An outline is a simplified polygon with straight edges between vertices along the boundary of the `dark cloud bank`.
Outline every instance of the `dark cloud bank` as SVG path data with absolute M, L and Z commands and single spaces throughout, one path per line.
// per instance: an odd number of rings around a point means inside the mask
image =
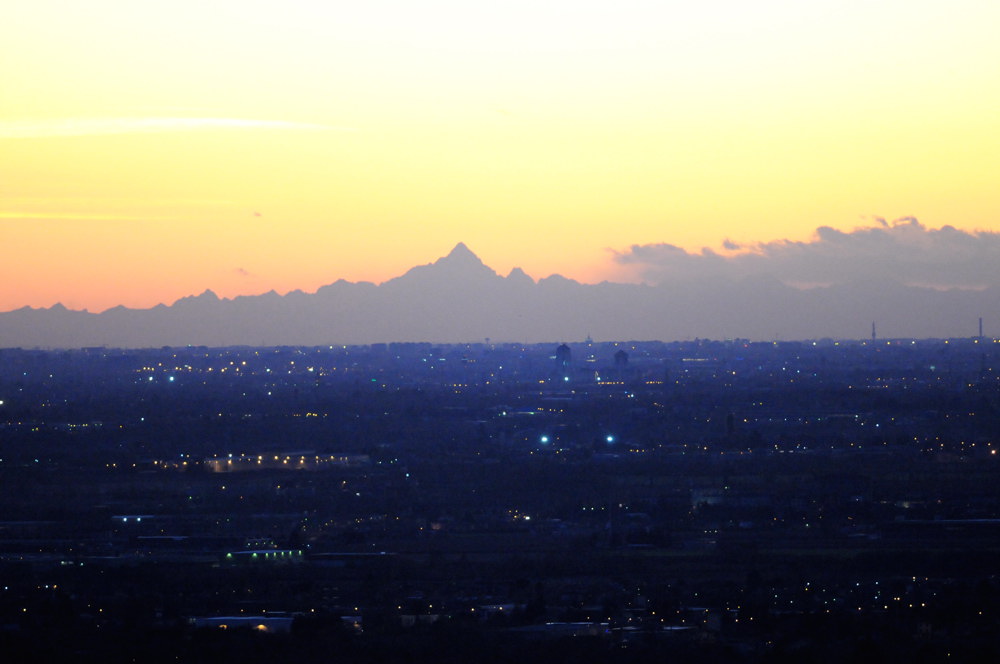
M 118 307 L 99 314 L 68 310 L 58 305 L 48 309 L 25 308 L 0 315 L 0 347 L 135 347 L 195 345 L 319 345 L 402 341 L 477 342 L 488 337 L 495 341 L 548 342 L 580 340 L 589 335 L 598 340 L 726 338 L 773 339 L 866 338 L 875 320 L 881 337 L 968 337 L 977 334 L 977 318 L 983 317 L 987 335 L 1000 330 L 1000 236 L 993 233 L 927 228 L 912 218 L 841 232 L 824 226 L 809 243 L 784 241 L 742 246 L 726 241 L 723 254 L 708 250 L 693 254 L 668 244 L 633 246 L 615 259 L 642 272 L 648 284 L 583 284 L 555 275 L 536 281 L 517 268 L 506 276 L 497 275 L 461 243 L 447 256 L 380 285 L 339 281 L 310 294 L 298 292 L 221 299 L 210 292 L 141 311 Z
M 898 282 L 903 284 L 941 288 L 983 288 L 1000 285 L 1000 235 L 990 232 L 964 232 L 948 225 L 936 230 L 926 228 L 916 218 L 908 217 L 890 223 L 875 217 L 875 225 L 844 232 L 826 226 L 817 229 L 814 239 L 808 242 L 781 241 L 748 245 L 725 241 L 722 247 L 730 253 L 720 254 L 706 248 L 700 253 L 690 253 L 670 244 L 636 245 L 615 257 L 620 263 L 637 265 L 647 280 L 657 283 L 706 279 L 739 279 L 767 274 L 785 284 L 803 286 L 830 285 L 864 281 Z

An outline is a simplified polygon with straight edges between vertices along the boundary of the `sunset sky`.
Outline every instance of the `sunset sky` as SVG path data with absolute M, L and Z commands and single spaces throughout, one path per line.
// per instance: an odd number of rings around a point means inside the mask
M 149 307 L 210 288 L 222 296 L 315 289 L 339 278 L 380 282 L 445 254 L 461 240 L 502 275 L 518 265 L 535 279 L 557 273 L 583 281 L 656 279 L 665 276 L 663 256 L 697 259 L 708 246 L 725 265 L 759 265 L 788 248 L 838 247 L 856 253 L 883 230 L 922 255 L 963 264 L 1000 226 L 1000 2 L 986 1 L 674 1 L 338 2 L 223 0 L 35 0 L 6 3 L 0 11 L 0 311 L 61 302 L 70 308 Z M 940 285 L 978 286 L 974 277 L 938 283 L 934 271 L 900 278 Z

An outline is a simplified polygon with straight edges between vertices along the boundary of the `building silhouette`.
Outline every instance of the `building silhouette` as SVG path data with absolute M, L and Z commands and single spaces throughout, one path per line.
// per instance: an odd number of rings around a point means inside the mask
M 570 348 L 567 344 L 563 343 L 556 350 L 555 356 L 557 376 L 563 380 L 568 382 L 571 371 L 572 352 Z

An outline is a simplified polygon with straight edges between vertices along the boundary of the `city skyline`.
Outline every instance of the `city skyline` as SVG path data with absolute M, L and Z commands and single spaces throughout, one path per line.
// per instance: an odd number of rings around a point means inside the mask
M 225 297 L 315 289 L 339 279 L 381 283 L 432 259 L 462 240 L 501 274 L 518 267 L 537 280 L 556 273 L 582 282 L 662 283 L 682 271 L 738 274 L 778 272 L 777 279 L 804 287 L 831 282 L 803 268 L 832 247 L 845 275 L 884 256 L 863 241 L 889 239 L 896 257 L 918 251 L 922 260 L 901 266 L 900 281 L 939 288 L 984 288 L 996 280 L 958 272 L 991 261 L 1000 205 L 990 173 L 1000 154 L 994 124 L 999 101 L 1000 49 L 992 35 L 1000 9 L 986 2 L 939 3 L 705 3 L 508 3 L 499 9 L 476 3 L 325 5 L 303 2 L 131 3 L 101 0 L 84 5 L 50 0 L 8 8 L 0 29 L 0 71 L 6 84 L 0 107 L 0 311 L 63 304 L 70 308 L 151 307 L 210 289 Z

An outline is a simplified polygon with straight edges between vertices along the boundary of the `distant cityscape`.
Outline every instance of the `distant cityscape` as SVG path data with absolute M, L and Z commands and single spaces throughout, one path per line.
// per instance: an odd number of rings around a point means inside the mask
M 996 562 L 1000 546 L 1000 344 L 994 338 L 881 339 L 873 329 L 871 339 L 796 342 L 719 341 L 431 344 L 427 343 L 215 348 L 0 350 L 0 647 L 6 654 L 64 660 L 83 652 L 106 652 L 110 661 L 262 661 L 276 657 L 324 662 L 334 650 L 342 661 L 539 661 L 568 656 L 584 661 L 867 661 L 902 655 L 916 661 L 993 661 L 999 653 L 1000 587 Z

